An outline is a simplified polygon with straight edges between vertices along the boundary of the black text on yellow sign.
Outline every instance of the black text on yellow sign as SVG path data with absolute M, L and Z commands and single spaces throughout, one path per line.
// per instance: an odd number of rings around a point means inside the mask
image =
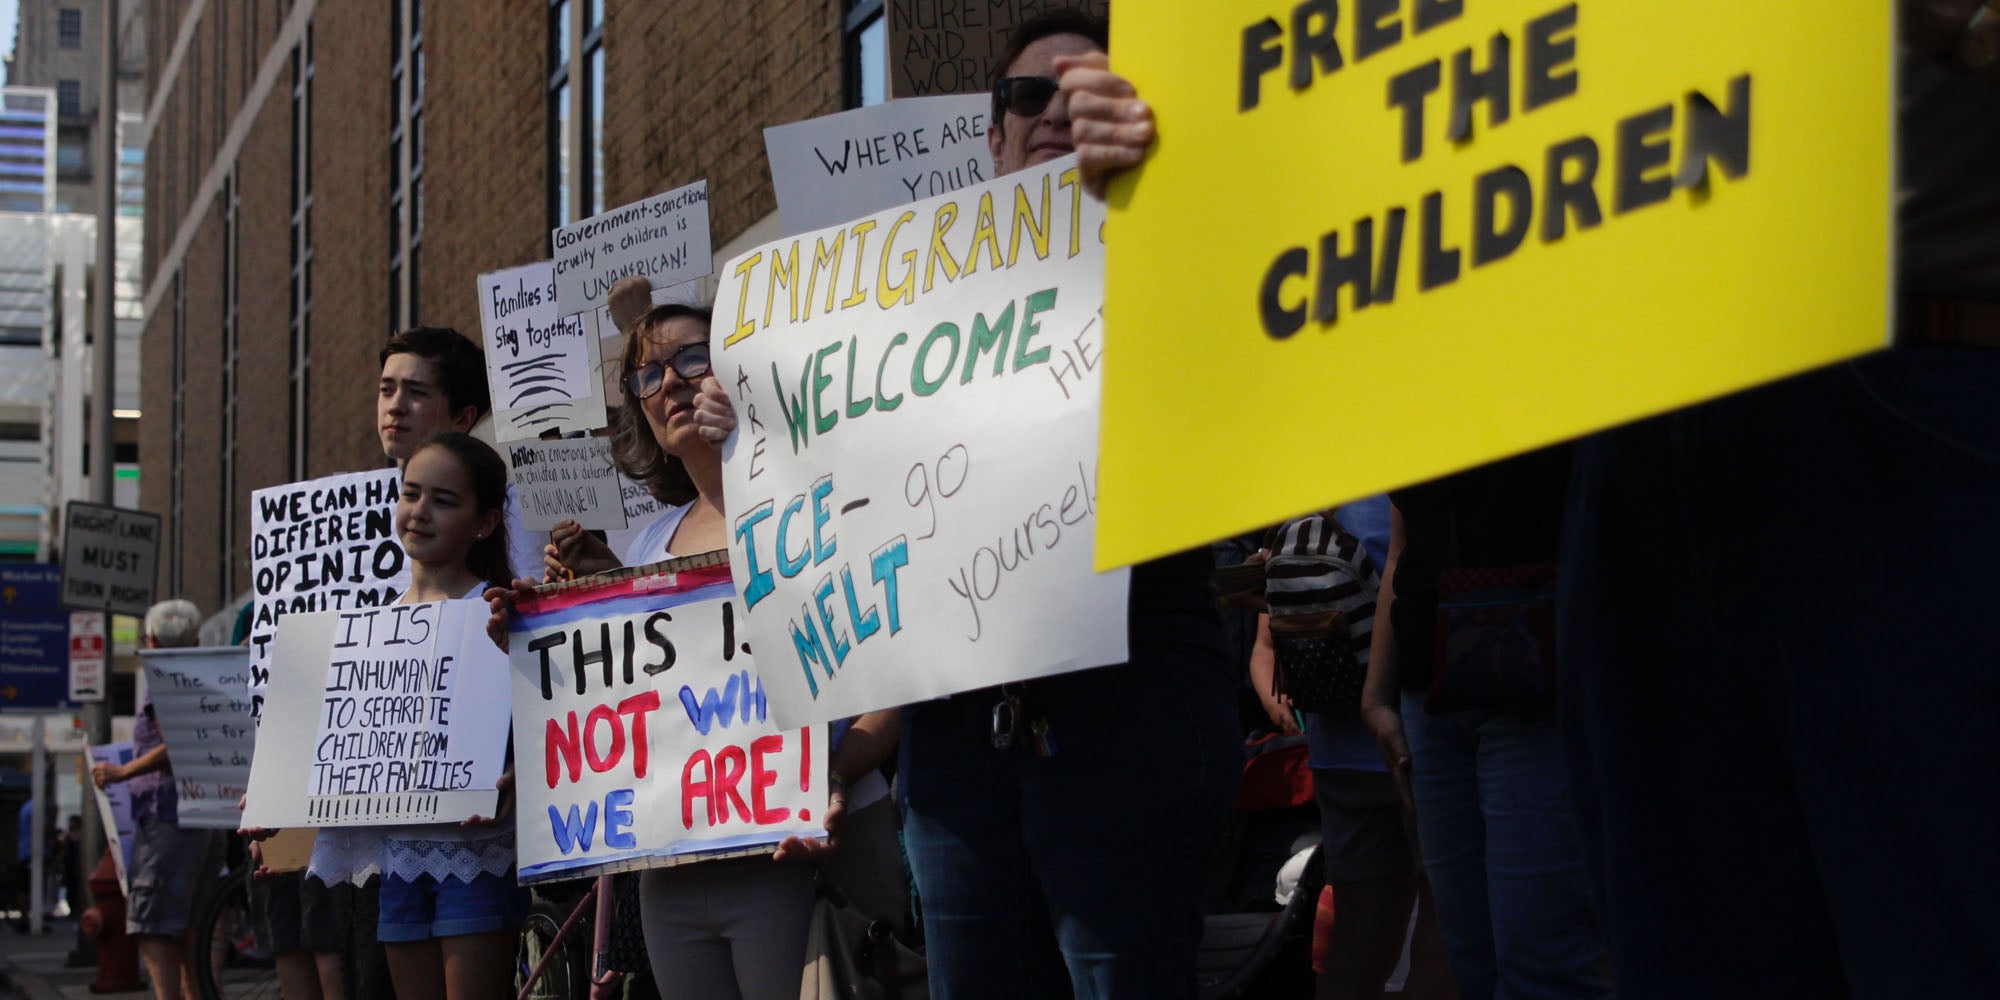
M 1427 192 L 1415 207 L 1397 205 L 1278 252 L 1258 289 L 1257 305 L 1265 333 L 1279 339 L 1295 335 L 1311 320 L 1327 325 L 1338 321 L 1340 290 L 1349 289 L 1353 310 L 1394 301 L 1402 281 L 1406 241 L 1415 245 L 1412 280 L 1420 293 L 1453 283 L 1465 270 L 1500 263 L 1520 249 L 1532 232 L 1546 244 L 1589 230 L 1619 216 L 1667 201 L 1676 188 L 1700 188 L 1708 182 L 1710 163 L 1733 180 L 1750 170 L 1752 74 L 1732 78 L 1722 103 L 1697 89 L 1618 119 L 1606 144 L 1585 133 L 1550 144 L 1536 162 L 1496 166 L 1471 177 L 1470 197 L 1470 232 L 1446 232 L 1445 190 Z M 1423 158 L 1429 135 L 1460 144 L 1471 142 L 1475 114 L 1483 110 L 1488 129 L 1577 94 L 1578 4 L 1568 3 L 1450 54 L 1431 57 L 1390 77 L 1384 104 L 1398 126 L 1403 163 Z M 1339 0 L 1307 0 L 1292 9 L 1288 25 L 1268 16 L 1242 31 L 1239 110 L 1249 113 L 1259 106 L 1267 76 L 1281 75 L 1300 92 L 1344 66 Z M 1356 62 L 1391 50 L 1406 37 L 1399 2 L 1378 0 L 1354 5 L 1349 52 Z M 1416 0 L 1407 30 L 1415 35 L 1462 16 L 1463 1 Z
M 1100 567 L 1122 565 L 1849 357 L 1885 343 L 1890 276 L 1893 5 L 1716 0 L 1653 4 L 1616 0 L 1249 0 L 1240 4 L 1136 4 L 1114 11 L 1115 64 L 1153 108 L 1161 136 L 1143 166 L 1113 181 L 1108 218 Z M 1245 390 L 1249 406 L 1199 405 L 1223 390 Z M 1216 489 L 1216 476 L 1255 473 L 1254 488 Z M 1337 461 L 1256 462 L 1258 455 L 1337 456 Z M 1157 497 L 1209 497 L 1193 510 Z

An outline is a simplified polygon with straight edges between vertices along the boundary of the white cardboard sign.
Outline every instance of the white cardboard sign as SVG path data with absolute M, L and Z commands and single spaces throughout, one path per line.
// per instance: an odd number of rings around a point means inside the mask
M 519 867 L 521 881 L 529 882 L 683 863 L 765 850 L 787 836 L 823 836 L 828 754 L 825 726 L 781 727 L 769 715 L 764 686 L 756 680 L 728 570 L 714 557 L 699 557 L 547 587 L 518 604 L 510 640 L 516 733 Z
M 287 616 L 278 634 L 270 690 L 250 775 L 248 804 L 241 817 L 243 827 L 354 826 L 439 822 L 492 814 L 504 758 L 510 708 L 506 658 L 484 632 L 488 613 L 483 602 L 462 600 Z
M 783 230 L 786 236 L 831 227 L 854 218 L 991 180 L 994 174 L 986 135 L 991 97 L 981 93 L 904 99 L 765 129 L 765 140 Z
M 130 791 L 126 781 L 99 788 L 92 782 L 96 806 L 99 811 L 101 826 L 110 848 L 121 892 L 129 894 L 128 872 L 136 825 L 132 815 Z M 134 760 L 134 746 L 130 740 L 102 745 L 94 745 L 87 748 L 92 765 L 104 763 L 122 766 Z
M 383 606 L 394 603 L 409 584 L 406 556 L 394 528 L 394 513 L 399 484 L 397 470 L 383 469 L 334 476 L 255 491 L 252 495 L 251 551 L 254 611 L 250 632 L 250 691 L 253 717 L 260 713 L 271 671 L 272 651 L 280 619 L 287 614 Z
M 559 314 L 566 317 L 593 311 L 607 303 L 610 287 L 626 276 L 645 276 L 656 289 L 702 277 L 712 271 L 707 184 L 703 180 L 552 230 L 555 287 Z
M 546 532 L 565 519 L 575 520 L 583 529 L 624 530 L 628 525 L 621 493 L 622 480 L 612 460 L 610 437 L 592 437 L 575 439 L 515 441 L 504 446 L 519 501 L 520 522 L 525 531 Z
M 140 650 L 156 720 L 167 745 L 177 793 L 179 825 L 185 828 L 236 829 L 241 825 L 237 804 L 247 789 L 256 733 L 247 693 L 248 651 L 241 647 Z
M 1126 657 L 1127 574 L 1092 572 L 1101 360 L 1102 204 L 1084 195 L 1070 158 L 981 185 L 752 250 L 725 267 L 716 303 L 717 375 L 733 396 L 740 424 L 723 449 L 731 561 L 774 716 L 786 726 L 843 717 L 996 684 L 1119 662 Z
M 606 424 L 606 408 L 599 372 L 601 362 L 599 338 L 592 333 L 594 315 L 561 315 L 555 299 L 554 262 L 546 261 L 479 275 L 477 282 L 481 323 L 496 438 L 505 441 L 533 438 L 546 431 L 571 432 L 595 429 Z

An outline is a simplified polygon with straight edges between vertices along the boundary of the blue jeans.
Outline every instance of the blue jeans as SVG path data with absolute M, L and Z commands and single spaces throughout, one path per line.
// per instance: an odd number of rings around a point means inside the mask
M 1580 445 L 1566 523 L 1558 621 L 1566 734 L 1579 815 L 1621 992 L 1630 997 L 1989 996 L 2000 977 L 2000 856 L 1991 839 L 2000 817 L 2000 744 L 1991 727 L 2000 707 L 2000 652 L 1991 626 L 2000 543 L 2000 352 L 1931 349 L 1890 351 L 1611 432 Z
M 1476 710 L 1427 715 L 1420 694 L 1405 693 L 1402 714 L 1410 753 L 1421 849 L 1436 902 L 1441 934 L 1460 997 L 1465 1000 L 1597 997 L 1610 995 L 1602 943 L 1591 905 L 1571 807 L 1558 728 L 1553 714 L 1499 714 Z
M 996 750 L 991 741 L 992 709 L 1000 694 L 990 689 L 904 708 L 900 776 L 907 809 L 905 836 L 924 921 L 933 999 L 1082 997 L 1163 1000 L 1192 997 L 1202 885 L 1209 855 L 1240 780 L 1241 754 L 1231 673 L 1217 652 L 1202 650 L 1191 662 L 1127 664 L 1037 681 L 1027 686 L 1036 707 L 1047 714 L 1058 752 L 1041 758 L 1023 736 L 1012 749 Z

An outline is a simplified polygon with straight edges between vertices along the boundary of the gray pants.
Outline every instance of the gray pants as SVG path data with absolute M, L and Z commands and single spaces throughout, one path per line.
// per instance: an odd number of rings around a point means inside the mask
M 642 872 L 641 905 L 645 938 L 656 985 L 663 1000 L 796 1000 L 800 992 L 808 931 L 815 898 L 813 865 L 760 856 L 694 863 Z

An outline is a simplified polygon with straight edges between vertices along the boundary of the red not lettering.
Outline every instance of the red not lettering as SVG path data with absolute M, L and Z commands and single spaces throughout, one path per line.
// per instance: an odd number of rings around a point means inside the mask
M 648 763 L 648 741 L 645 718 L 646 713 L 660 708 L 660 696 L 657 690 L 649 690 L 620 701 L 617 712 L 628 717 L 631 731 L 634 757 L 634 777 L 646 778 Z
M 766 791 L 776 783 L 778 775 L 775 769 L 766 766 L 764 759 L 767 754 L 772 755 L 782 753 L 784 749 L 784 737 L 778 733 L 757 738 L 752 742 L 750 754 L 752 817 L 757 824 L 773 824 L 783 822 L 790 818 L 791 810 L 785 807 L 769 807 L 766 801 Z
M 569 781 L 579 781 L 582 767 L 577 718 L 572 710 L 568 715 L 566 732 L 555 719 L 549 719 L 546 724 L 545 735 L 547 782 L 549 788 L 554 789 L 559 783 L 561 771 L 559 764 L 566 763 L 569 771 Z
M 602 773 L 615 767 L 622 758 L 625 746 L 625 737 L 617 714 L 609 705 L 598 705 L 591 710 L 584 728 L 583 750 L 587 761 L 593 772 Z M 599 756 L 597 734 L 600 722 L 608 724 L 611 734 L 610 748 L 603 756 Z

